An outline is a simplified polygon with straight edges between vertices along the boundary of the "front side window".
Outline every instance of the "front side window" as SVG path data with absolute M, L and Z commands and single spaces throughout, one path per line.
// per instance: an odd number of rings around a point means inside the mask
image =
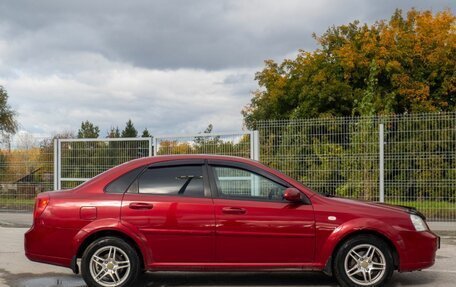
M 219 194 L 219 196 L 226 198 L 248 199 L 274 201 L 283 201 L 283 192 L 285 191 L 286 187 L 267 178 L 249 171 L 241 169 L 229 167 L 221 167 L 215 166 L 213 169 L 216 182 Z
M 138 180 L 138 185 L 139 193 L 147 194 L 166 195 L 200 197 L 204 197 L 203 169 L 201 165 L 187 166 L 162 167 L 158 168 L 149 168 L 142 174 Z

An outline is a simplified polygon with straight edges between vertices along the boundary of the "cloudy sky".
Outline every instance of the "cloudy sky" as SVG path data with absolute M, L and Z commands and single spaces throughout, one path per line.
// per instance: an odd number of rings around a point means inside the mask
M 251 92 L 257 88 L 253 75 L 262 68 L 264 59 L 282 60 L 294 56 L 299 48 L 309 50 L 316 48 L 311 32 L 322 33 L 330 26 L 344 24 L 357 19 L 369 23 L 390 17 L 396 7 L 406 10 L 412 7 L 437 11 L 447 8 L 455 10 L 456 0 L 421 1 L 377 0 L 312 1 L 296 0 L 267 1 L 253 0 L 225 1 L 204 0 L 180 1 L 135 0 L 45 1 L 0 0 L 0 83 L 9 93 L 10 103 L 17 112 L 21 130 L 38 135 L 48 135 L 62 131 L 77 130 L 82 120 L 89 120 L 100 126 L 103 137 L 111 126 L 123 126 L 130 117 L 140 131 L 146 127 L 154 134 L 191 133 L 202 131 L 211 122 L 215 131 L 237 131 L 242 129 L 241 108 L 249 102 Z

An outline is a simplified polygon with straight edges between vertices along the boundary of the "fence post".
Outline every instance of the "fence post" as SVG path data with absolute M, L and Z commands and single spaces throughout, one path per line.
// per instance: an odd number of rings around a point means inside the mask
M 157 156 L 158 148 L 158 144 L 157 137 L 154 136 L 153 139 L 153 156 Z
M 250 159 L 254 159 L 254 131 L 250 131 L 249 133 L 250 141 Z
M 152 144 L 152 138 L 148 138 L 148 148 L 149 150 L 148 155 L 149 157 L 153 155 Z
M 58 139 L 57 144 L 58 142 L 58 162 L 57 179 L 58 177 L 57 184 L 57 189 L 60 190 L 62 189 L 62 143 L 61 139 Z
M 379 201 L 383 203 L 385 199 L 384 186 L 384 124 L 379 124 Z
M 253 132 L 254 144 L 253 148 L 254 152 L 253 157 L 254 160 L 259 161 L 260 159 L 260 147 L 259 136 L 259 132 L 258 130 L 254 130 Z
M 250 132 L 250 159 L 254 160 L 259 161 L 259 134 L 257 130 L 254 130 Z
M 59 151 L 60 147 L 59 146 L 60 144 L 59 139 L 54 139 L 54 190 L 58 190 L 59 188 L 59 180 L 60 182 L 59 175 L 59 163 L 58 165 L 59 159 Z
M 250 132 L 250 158 L 253 160 L 259 161 L 259 137 L 257 129 Z M 251 177 L 251 191 L 253 196 L 258 196 L 260 195 L 260 191 L 259 189 L 260 185 L 259 178 L 257 175 L 252 174 Z

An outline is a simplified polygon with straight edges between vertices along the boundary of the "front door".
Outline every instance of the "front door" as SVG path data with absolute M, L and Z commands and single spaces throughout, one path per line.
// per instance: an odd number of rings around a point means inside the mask
M 309 263 L 314 261 L 315 236 L 314 217 L 312 205 L 291 203 L 284 201 L 282 197 L 284 191 L 287 187 L 287 183 L 266 174 L 261 175 L 247 168 L 243 168 L 220 164 L 222 165 L 211 165 L 211 173 L 214 179 L 212 183 L 218 197 L 214 199 L 216 218 L 216 257 L 218 262 L 229 263 L 243 263 L 264 266 L 286 265 L 292 267 L 301 263 Z
M 206 169 L 203 162 L 199 164 L 185 164 L 151 167 L 145 170 L 133 184 L 125 195 L 122 203 L 121 218 L 122 222 L 133 226 L 145 237 L 150 248 L 154 265 L 158 267 L 186 263 L 205 263 L 214 261 L 214 239 L 215 227 L 214 208 L 209 188 L 207 184 Z

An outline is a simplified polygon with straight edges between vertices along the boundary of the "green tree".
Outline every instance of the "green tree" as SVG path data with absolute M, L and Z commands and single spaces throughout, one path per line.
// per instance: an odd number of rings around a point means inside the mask
M 431 112 L 456 110 L 456 18 L 449 9 L 432 15 L 431 11 L 419 11 L 411 9 L 405 17 L 400 10 L 395 11 L 389 21 L 382 20 L 371 25 L 361 24 L 357 21 L 349 24 L 330 28 L 321 36 L 314 36 L 319 46 L 315 51 L 309 52 L 301 50 L 296 58 L 278 63 L 271 60 L 266 61 L 264 69 L 255 75 L 260 88 L 254 92 L 250 103 L 242 111 L 247 126 L 253 128 L 257 120 L 276 119 L 286 119 L 333 116 L 342 116 L 378 114 Z
M 108 133 L 107 138 L 120 138 L 120 131 L 118 127 L 115 128 L 113 127 L 112 126 Z
M 204 133 L 211 133 L 213 129 L 213 125 L 211 124 L 207 125 L 209 126 L 204 130 Z
M 0 182 L 4 181 L 7 177 L 7 172 L 6 172 L 8 168 L 8 159 L 5 152 L 4 154 L 3 151 L 0 151 Z
M 137 137 L 138 133 L 138 132 L 134 126 L 134 125 L 130 118 L 126 123 L 126 125 L 124 129 L 121 134 L 121 137 L 125 138 L 130 137 Z
M 142 136 L 140 137 L 145 138 L 149 138 L 153 136 L 149 133 L 149 132 L 147 128 L 145 128 L 142 133 Z
M 8 103 L 8 95 L 6 90 L 1 86 L 0 87 L 0 132 L 14 134 L 17 130 L 18 125 L 16 119 L 15 120 L 16 113 L 10 106 Z
M 78 133 L 77 137 L 80 138 L 98 138 L 100 130 L 98 126 L 96 126 L 92 123 L 87 120 L 86 121 L 81 123 L 81 126 L 79 130 L 78 129 Z

